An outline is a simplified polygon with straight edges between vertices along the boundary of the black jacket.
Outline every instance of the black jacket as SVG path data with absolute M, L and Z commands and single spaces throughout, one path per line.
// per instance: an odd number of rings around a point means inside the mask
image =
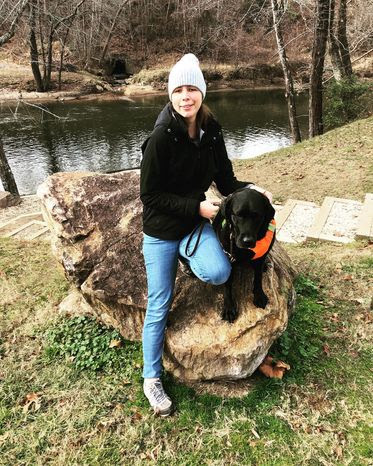
M 194 143 L 189 137 L 186 126 L 181 117 L 174 111 L 170 103 L 162 110 L 157 120 L 152 134 L 142 145 L 143 158 L 141 163 L 140 196 L 144 206 L 143 213 L 143 230 L 145 234 L 162 239 L 171 240 L 181 239 L 192 230 L 202 219 L 199 215 L 199 203 L 205 199 L 205 194 L 213 180 L 221 193 L 225 196 L 240 188 L 244 187 L 248 183 L 238 181 L 233 174 L 232 165 L 228 158 L 220 124 L 215 119 L 211 118 L 204 129 L 204 133 L 199 144 Z

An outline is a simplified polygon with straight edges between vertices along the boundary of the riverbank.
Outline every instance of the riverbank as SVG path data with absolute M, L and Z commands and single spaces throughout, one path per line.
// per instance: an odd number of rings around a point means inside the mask
M 55 101 L 84 100 L 110 100 L 123 99 L 148 95 L 167 95 L 167 78 L 169 69 L 161 68 L 141 71 L 132 77 L 122 81 L 108 80 L 84 71 L 72 72 L 63 72 L 62 77 L 61 90 L 53 89 L 47 92 L 35 92 L 33 77 L 28 66 L 22 65 L 0 60 L 0 102 L 13 102 L 21 99 L 45 103 Z M 204 71 L 209 91 L 275 88 L 283 88 L 283 81 L 281 71 L 278 66 L 269 67 L 257 66 L 242 66 L 234 67 L 230 65 L 219 65 L 212 67 L 206 67 Z M 52 82 L 57 82 L 57 74 L 52 72 Z
M 56 72 L 52 73 L 52 80 L 53 88 L 47 92 L 35 92 L 35 85 L 30 65 L 11 61 L 7 55 L 1 54 L 0 50 L 0 103 L 17 101 L 20 99 L 46 103 L 46 102 L 76 100 L 106 100 L 121 99 L 148 95 L 167 94 L 167 80 L 170 66 L 143 69 L 126 80 L 117 81 L 113 78 L 104 78 L 85 71 L 66 71 L 62 72 L 61 89 L 57 89 L 58 76 Z M 273 64 L 207 64 L 202 67 L 207 84 L 208 91 L 284 88 L 284 82 L 282 69 L 279 63 L 273 62 Z M 300 92 L 306 90 L 308 79 L 308 64 L 303 62 L 292 63 L 296 91 Z M 354 65 L 354 72 L 361 78 L 369 79 L 373 62 L 373 57 L 368 57 Z

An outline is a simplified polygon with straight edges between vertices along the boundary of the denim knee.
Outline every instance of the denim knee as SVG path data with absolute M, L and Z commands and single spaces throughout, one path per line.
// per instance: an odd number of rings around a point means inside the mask
M 231 265 L 227 263 L 227 266 L 223 267 L 215 267 L 211 270 L 210 270 L 207 278 L 205 281 L 210 284 L 216 285 L 220 285 L 226 282 L 228 279 L 230 275 L 231 271 Z

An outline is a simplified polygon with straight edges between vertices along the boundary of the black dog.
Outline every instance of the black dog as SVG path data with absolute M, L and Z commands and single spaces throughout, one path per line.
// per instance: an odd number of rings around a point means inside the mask
M 275 211 L 267 197 L 253 189 L 245 188 L 236 191 L 225 199 L 222 203 L 219 211 L 213 222 L 213 226 L 224 249 L 230 256 L 232 262 L 241 266 L 251 266 L 254 270 L 253 302 L 256 307 L 265 308 L 268 302 L 268 298 L 262 289 L 262 276 L 265 259 L 275 240 L 275 228 L 274 217 Z M 237 318 L 238 312 L 237 305 L 233 298 L 232 287 L 235 266 L 233 265 L 231 275 L 224 287 L 224 305 L 222 319 L 232 322 Z

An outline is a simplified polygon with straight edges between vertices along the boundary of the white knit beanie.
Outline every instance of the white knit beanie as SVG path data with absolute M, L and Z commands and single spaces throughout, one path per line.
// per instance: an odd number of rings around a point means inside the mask
M 185 85 L 189 85 L 197 87 L 201 91 L 203 98 L 205 98 L 206 92 L 206 84 L 201 70 L 199 66 L 199 61 L 197 57 L 192 53 L 188 53 L 181 58 L 173 67 L 170 72 L 168 82 L 168 91 L 170 100 L 173 92 L 176 88 Z

